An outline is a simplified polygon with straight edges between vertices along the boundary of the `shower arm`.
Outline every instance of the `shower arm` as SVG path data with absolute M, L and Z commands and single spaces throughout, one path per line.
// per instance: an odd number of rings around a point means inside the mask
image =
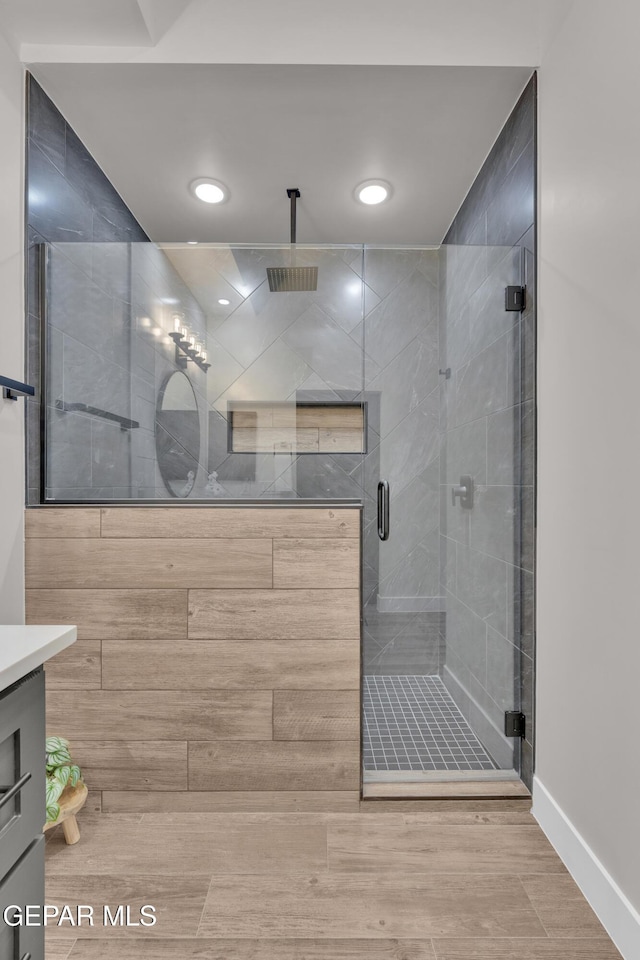
M 318 282 L 318 266 L 296 266 L 296 204 L 301 195 L 299 188 L 287 188 L 286 192 L 290 200 L 291 232 L 291 239 L 289 251 L 289 265 L 282 264 L 276 267 L 266 267 L 270 292 L 295 292 L 316 291 Z M 287 257 L 283 255 L 283 260 L 286 261 Z
M 300 199 L 300 190 L 297 188 L 287 188 L 287 194 L 291 202 L 291 244 L 293 247 L 296 243 L 296 202 L 299 197 Z

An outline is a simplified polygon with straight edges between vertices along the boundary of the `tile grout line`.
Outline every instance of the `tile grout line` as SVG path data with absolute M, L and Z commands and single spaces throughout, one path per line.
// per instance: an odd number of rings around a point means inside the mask
M 327 818 L 324 823 L 325 841 L 325 867 L 328 875 L 330 871 L 329 856 L 329 832 L 330 820 Z
M 363 722 L 365 738 L 365 769 L 372 769 L 366 765 L 373 761 L 373 769 L 395 769 L 448 769 L 467 770 L 495 769 L 494 764 L 456 706 L 439 677 L 416 675 L 382 676 L 365 676 L 363 703 Z M 402 760 L 397 756 L 400 744 L 405 755 Z M 385 734 L 380 728 L 382 721 L 385 726 Z M 372 730 L 374 723 L 376 742 Z M 392 719 L 393 729 L 388 725 Z
M 205 895 L 202 909 L 196 930 L 195 936 L 196 937 L 192 939 L 197 939 L 200 935 L 200 930 L 206 908 L 209 895 L 214 878 L 214 874 L 211 874 L 208 886 Z
M 549 939 L 550 935 L 532 899 L 527 892 L 522 882 L 518 876 L 518 880 L 529 902 L 531 907 L 537 918 L 544 932 L 546 938 Z
M 516 874 L 511 877 L 516 881 L 530 906 L 544 932 L 544 938 L 549 939 L 550 937 L 549 933 L 540 916 L 531 898 L 526 889 L 522 880 L 522 875 Z M 570 940 L 570 937 L 565 939 Z

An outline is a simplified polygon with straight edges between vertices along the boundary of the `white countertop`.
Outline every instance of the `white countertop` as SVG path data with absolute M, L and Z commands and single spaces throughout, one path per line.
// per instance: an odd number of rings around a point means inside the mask
M 0 690 L 3 690 L 76 641 L 77 637 L 77 630 L 76 626 L 60 625 L 0 625 Z

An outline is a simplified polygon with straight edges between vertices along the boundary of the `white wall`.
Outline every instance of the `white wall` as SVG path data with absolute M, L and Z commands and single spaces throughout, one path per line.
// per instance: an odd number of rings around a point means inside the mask
M 2 136 L 0 155 L 0 287 L 2 293 L 2 308 L 0 312 L 0 375 L 24 380 L 23 359 L 24 317 L 23 302 L 23 234 L 24 72 L 15 55 L 0 35 L 0 129 Z M 23 428 L 24 400 L 13 402 L 3 400 L 0 394 L 0 623 L 24 623 L 24 565 L 23 552 L 24 474 Z
M 635 484 L 640 475 L 640 323 L 635 291 L 639 277 L 640 185 L 639 59 L 640 7 L 636 0 L 586 0 L 576 3 L 540 68 L 540 218 L 539 421 L 537 790 L 534 810 L 612 933 L 626 957 L 640 957 L 640 929 L 630 904 L 640 909 L 640 770 L 638 740 L 640 664 L 640 508 Z M 562 824 L 561 811 L 573 827 Z

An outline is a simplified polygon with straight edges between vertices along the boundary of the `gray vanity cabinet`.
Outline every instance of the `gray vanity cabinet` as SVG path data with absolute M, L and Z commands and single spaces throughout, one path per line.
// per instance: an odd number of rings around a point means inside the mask
M 41 924 L 42 908 L 42 893 L 44 889 L 44 853 L 45 837 L 41 834 L 29 847 L 0 884 L 0 960 L 44 960 L 44 928 Z M 34 925 L 23 924 L 14 926 L 5 923 L 2 917 L 6 908 L 19 907 L 24 920 L 26 905 L 31 905 L 33 909 L 32 918 Z M 10 922 L 14 922 L 17 911 L 9 909 L 6 916 Z
M 5 908 L 12 905 L 24 911 L 26 905 L 42 905 L 44 888 L 44 845 L 43 826 L 45 819 L 45 708 L 44 671 L 41 667 L 0 693 L 0 960 L 44 960 L 43 929 L 41 925 L 8 926 L 3 918 Z

